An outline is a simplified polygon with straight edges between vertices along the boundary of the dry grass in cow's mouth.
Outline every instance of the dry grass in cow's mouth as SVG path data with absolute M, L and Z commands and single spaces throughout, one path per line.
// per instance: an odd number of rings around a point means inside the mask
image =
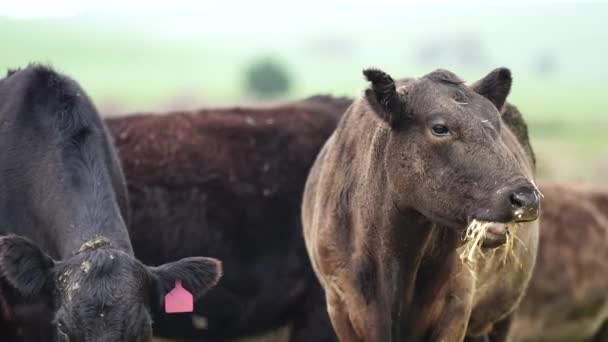
M 473 266 L 479 259 L 486 257 L 486 253 L 490 254 L 501 253 L 502 264 L 506 263 L 510 256 L 516 259 L 513 251 L 513 247 L 516 240 L 522 243 L 516 236 L 516 232 L 519 227 L 520 223 L 503 223 L 480 221 L 473 219 L 466 229 L 463 239 L 466 243 L 459 248 L 459 255 L 462 262 L 468 265 Z M 504 226 L 506 230 L 505 235 L 505 243 L 501 246 L 494 249 L 490 252 L 484 252 L 481 246 L 490 233 L 489 229 L 497 225 Z

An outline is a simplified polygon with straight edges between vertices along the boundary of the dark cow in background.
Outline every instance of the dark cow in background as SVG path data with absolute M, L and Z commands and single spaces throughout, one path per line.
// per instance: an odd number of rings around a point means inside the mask
M 539 186 L 544 195 L 541 222 L 540 238 L 537 263 L 529 288 L 517 312 L 511 332 L 512 341 L 530 342 L 555 341 L 587 341 L 604 342 L 608 341 L 608 187 L 584 185 L 547 183 Z
M 318 156 L 307 181 L 302 210 L 305 241 L 314 269 L 325 291 L 328 309 L 333 326 L 341 341 L 461 341 L 467 336 L 475 337 L 490 333 L 495 324 L 507 327 L 511 316 L 523 294 L 532 273 L 538 236 L 539 195 L 533 183 L 533 161 L 499 114 L 511 87 L 511 75 L 507 69 L 497 69 L 471 87 L 466 87 L 457 76 L 447 70 L 438 70 L 418 79 L 409 79 L 396 82 L 381 70 L 369 69 L 363 72 L 372 85 L 348 110 Z M 509 232 L 505 224 L 518 222 L 521 228 L 509 233 L 518 239 L 506 264 L 499 254 L 488 251 L 472 265 L 464 265 L 458 254 L 464 230 L 472 219 L 491 223 L 482 245 L 489 247 L 501 246 Z M 507 338 L 496 331 L 493 342 Z
M 77 83 L 45 66 L 32 65 L 22 70 L 13 71 L 0 81 L 0 207 L 0 341 L 149 341 L 151 337 L 150 311 L 156 312 L 161 309 L 163 296 L 173 287 L 176 279 L 181 279 L 185 287 L 198 296 L 216 283 L 221 272 L 218 260 L 200 257 L 185 259 L 157 267 L 147 267 L 134 258 L 124 219 L 128 214 L 127 194 L 123 174 L 111 140 L 93 104 Z
M 208 255 L 222 259 L 226 272 L 221 283 L 196 304 L 195 314 L 160 317 L 156 319 L 155 334 L 176 338 L 207 339 L 211 338 L 224 339 L 262 333 L 293 323 L 292 339 L 298 341 L 322 341 L 335 339 L 327 320 L 321 290 L 309 264 L 301 234 L 300 211 L 301 198 L 307 173 L 319 149 L 331 132 L 351 100 L 317 96 L 300 102 L 264 108 L 213 109 L 160 115 L 140 115 L 106 120 L 114 137 L 125 170 L 132 207 L 131 236 L 136 256 L 148 264 L 158 264 L 193 255 Z

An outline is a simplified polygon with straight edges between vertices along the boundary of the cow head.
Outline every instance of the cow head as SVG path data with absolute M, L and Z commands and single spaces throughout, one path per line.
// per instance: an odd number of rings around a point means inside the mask
M 511 75 L 508 69 L 498 68 L 469 88 L 462 80 L 448 70 L 437 70 L 419 79 L 409 79 L 396 82 L 385 72 L 375 69 L 368 69 L 363 72 L 371 85 L 364 95 L 365 106 L 384 122 L 387 128 L 387 143 L 384 163 L 392 199 L 398 209 L 412 209 L 422 214 L 435 223 L 461 230 L 472 220 L 508 223 L 536 220 L 539 213 L 539 194 L 532 181 L 532 161 L 503 120 L 500 113 L 511 87 Z M 504 230 L 492 230 L 487 236 L 488 240 L 504 241 Z
M 6 317 L 10 317 L 25 307 L 36 305 L 45 307 L 49 326 L 40 325 L 45 334 L 60 342 L 97 341 L 151 341 L 151 313 L 161 309 L 164 296 L 173 288 L 176 280 L 181 280 L 185 288 L 198 298 L 216 284 L 221 275 L 221 263 L 215 259 L 200 257 L 187 258 L 157 267 L 145 266 L 128 254 L 112 247 L 110 241 L 103 239 L 89 242 L 69 259 L 56 261 L 47 255 L 32 242 L 25 238 L 12 235 L 0 237 L 0 280 L 5 288 L 18 296 L 5 300 L 2 308 Z M 33 332 L 21 331 L 22 336 Z

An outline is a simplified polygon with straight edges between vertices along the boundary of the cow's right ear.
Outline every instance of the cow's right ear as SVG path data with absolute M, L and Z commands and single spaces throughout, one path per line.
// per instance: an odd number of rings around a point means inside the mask
M 54 261 L 46 254 L 33 242 L 26 238 L 13 235 L 9 235 L 0 237 L 0 281 L 11 287 L 18 293 L 26 298 L 31 298 L 41 293 L 51 278 L 54 265 Z
M 389 74 L 379 69 L 371 68 L 363 70 L 363 74 L 371 84 L 371 87 L 365 91 L 365 96 L 368 102 L 379 117 L 388 123 L 391 127 L 395 127 L 405 116 L 405 104 L 401 101 L 397 92 L 395 82 Z

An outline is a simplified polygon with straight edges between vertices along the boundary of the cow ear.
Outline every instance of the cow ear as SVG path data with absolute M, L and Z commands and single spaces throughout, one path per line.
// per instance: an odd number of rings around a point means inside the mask
M 498 110 L 500 111 L 504 105 L 511 89 L 512 81 L 511 71 L 507 68 L 501 67 L 503 68 L 498 68 L 492 71 L 482 79 L 474 83 L 471 87 L 474 91 L 486 98 L 495 105 Z
M 51 278 L 54 261 L 35 244 L 27 238 L 12 235 L 0 237 L 0 281 L 6 284 L 15 290 L 24 297 L 29 298 L 33 297 L 41 293 Z
M 217 284 L 222 275 L 222 265 L 220 261 L 216 259 L 203 257 L 189 257 L 170 263 L 165 264 L 157 267 L 148 267 L 149 271 L 153 274 L 153 278 L 157 283 L 156 287 L 160 292 L 161 298 L 175 287 L 176 280 L 181 280 L 183 287 L 191 293 L 192 293 L 195 299 L 199 298 Z
M 405 105 L 398 96 L 395 83 L 392 77 L 387 73 L 381 70 L 373 68 L 369 68 L 362 71 L 367 80 L 371 83 L 371 87 L 365 91 L 365 97 L 377 114 L 392 127 L 396 126 L 404 116 L 405 110 Z

